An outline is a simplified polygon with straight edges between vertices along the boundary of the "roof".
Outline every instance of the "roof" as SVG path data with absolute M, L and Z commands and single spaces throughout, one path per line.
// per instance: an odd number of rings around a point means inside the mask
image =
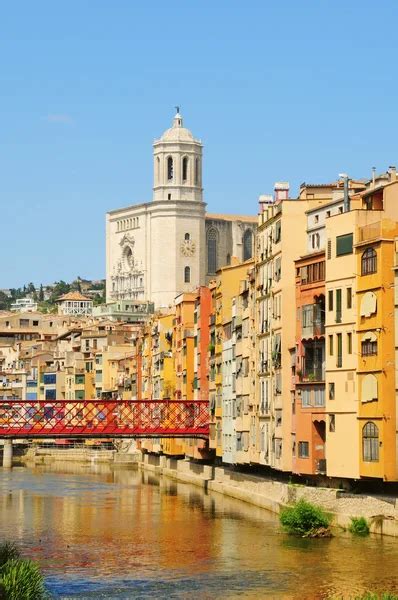
M 159 141 L 164 142 L 175 142 L 173 141 L 182 142 L 192 142 L 196 141 L 193 136 L 190 130 L 189 130 L 183 126 L 183 121 L 182 117 L 178 111 L 174 118 L 172 127 L 166 130 L 161 137 Z
M 224 214 L 206 213 L 205 218 L 211 220 L 216 220 L 237 221 L 250 222 L 257 223 L 258 217 L 254 215 L 232 215 Z
M 91 301 L 91 299 L 87 297 L 82 295 L 81 293 L 77 291 L 72 291 L 74 292 L 69 292 L 61 296 L 56 300 L 57 302 L 64 301 Z

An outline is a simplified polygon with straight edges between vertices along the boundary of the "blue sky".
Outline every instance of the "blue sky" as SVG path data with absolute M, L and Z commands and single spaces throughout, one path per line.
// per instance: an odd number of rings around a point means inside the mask
M 0 287 L 15 287 L 29 281 L 47 283 L 76 276 L 102 278 L 105 270 L 104 226 L 106 210 L 152 199 L 152 141 L 170 126 L 176 104 L 181 105 L 185 123 L 205 144 L 204 182 L 209 212 L 257 213 L 258 194 L 271 193 L 275 181 L 288 180 L 295 195 L 301 182 L 332 181 L 341 170 L 356 178 L 370 176 L 372 165 L 380 171 L 397 162 L 397 81 L 395 72 L 398 54 L 398 4 L 394 1 L 343 0 L 180 1 L 88 0 L 14 1 L 0 4 L 0 150 L 1 254 Z

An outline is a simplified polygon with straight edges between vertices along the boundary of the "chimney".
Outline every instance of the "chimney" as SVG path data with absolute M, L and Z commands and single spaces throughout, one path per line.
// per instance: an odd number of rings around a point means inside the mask
M 395 182 L 397 179 L 397 174 L 396 167 L 394 166 L 390 166 L 388 170 L 390 183 L 391 182 Z
M 274 186 L 274 194 L 275 202 L 278 202 L 282 200 L 288 199 L 289 195 L 289 187 L 290 187 L 288 182 L 276 182 Z
M 259 198 L 259 214 L 263 213 L 267 206 L 272 205 L 274 201 L 272 195 L 260 195 Z

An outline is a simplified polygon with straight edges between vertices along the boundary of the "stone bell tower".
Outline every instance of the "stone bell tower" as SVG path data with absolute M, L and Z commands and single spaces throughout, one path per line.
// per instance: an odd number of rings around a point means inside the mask
M 186 200 L 203 202 L 202 175 L 202 145 L 200 141 L 195 139 L 190 131 L 183 126 L 183 120 L 178 107 L 174 117 L 172 127 L 166 130 L 159 140 L 154 141 L 154 174 L 153 201 L 171 200 L 173 201 Z

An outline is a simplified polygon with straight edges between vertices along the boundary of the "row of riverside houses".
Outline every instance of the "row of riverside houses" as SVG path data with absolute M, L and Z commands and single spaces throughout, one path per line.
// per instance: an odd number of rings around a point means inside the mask
M 397 392 L 396 365 L 398 342 L 398 296 L 397 292 L 398 246 L 398 183 L 395 168 L 391 167 L 388 172 L 368 180 L 352 181 L 347 178 L 328 184 L 302 184 L 298 199 L 291 199 L 282 193 L 274 197 L 261 197 L 254 258 L 242 263 L 232 259 L 231 264 L 220 269 L 209 286 L 178 296 L 172 309 L 154 316 L 137 339 L 137 355 L 142 355 L 140 398 L 209 399 L 210 437 L 208 445 L 201 441 L 155 440 L 142 442 L 142 447 L 150 451 L 208 459 L 214 457 L 228 465 L 261 465 L 289 473 L 347 479 L 376 478 L 387 481 L 398 481 L 397 448 Z

